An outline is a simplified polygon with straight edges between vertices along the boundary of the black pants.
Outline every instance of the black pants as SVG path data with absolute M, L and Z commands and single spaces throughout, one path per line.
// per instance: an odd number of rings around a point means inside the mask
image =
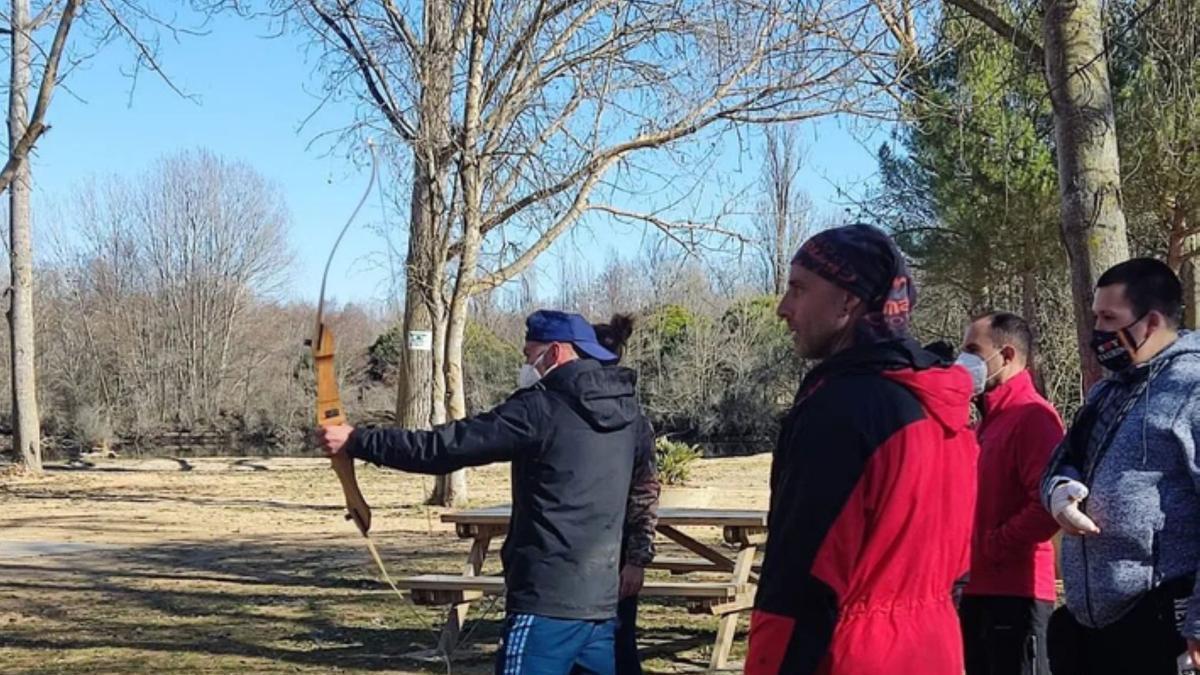
M 1178 630 L 1188 599 L 1192 592 L 1194 577 L 1167 582 L 1147 594 L 1123 617 L 1114 623 L 1099 629 L 1089 628 L 1079 623 L 1064 606 L 1055 611 L 1050 623 L 1048 634 L 1050 660 L 1054 675 L 1177 675 L 1188 670 L 1179 666 L 1179 659 L 1186 651 L 1186 642 Z
M 616 675 L 642 675 L 642 669 L 638 649 L 636 628 L 638 605 L 638 596 L 635 595 L 621 600 L 618 606 L 618 623 L 615 638 Z
M 1029 598 L 1001 596 L 976 596 L 966 595 L 962 599 L 959 611 L 962 628 L 966 671 L 967 675 L 1047 675 L 1051 672 L 1047 655 L 1046 636 L 1047 626 L 1053 610 L 1053 603 Z
M 618 606 L 617 626 L 614 637 L 614 647 L 616 666 L 616 675 L 642 675 L 642 668 L 638 651 L 636 627 L 638 604 L 638 596 L 634 595 L 620 600 Z M 571 671 L 571 675 L 581 675 L 584 671 L 576 667 Z

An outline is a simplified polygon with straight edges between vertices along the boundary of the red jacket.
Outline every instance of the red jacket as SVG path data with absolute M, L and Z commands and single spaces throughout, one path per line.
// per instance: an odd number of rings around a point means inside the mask
M 961 675 L 963 668 L 961 633 L 952 598 L 953 584 L 967 572 L 978 448 L 969 426 L 970 375 L 961 367 L 952 367 L 908 340 L 852 349 L 836 355 L 809 373 L 784 424 L 773 459 L 768 539 L 752 622 L 745 671 L 749 675 L 771 675 L 911 673 L 923 675 Z
M 1027 370 L 984 395 L 984 418 L 977 431 L 981 452 L 978 470 L 978 495 L 972 544 L 970 582 L 964 592 L 971 595 L 1012 596 L 1055 601 L 1055 556 L 1051 539 L 1060 527 L 1040 503 L 1039 481 L 1052 453 L 1064 436 L 1063 422 L 1053 406 L 1037 392 Z

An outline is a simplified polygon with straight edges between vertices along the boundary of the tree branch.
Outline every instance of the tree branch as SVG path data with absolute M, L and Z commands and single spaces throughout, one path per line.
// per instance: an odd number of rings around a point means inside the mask
M 588 197 L 606 170 L 617 161 L 618 156 L 609 156 L 597 165 L 594 172 L 586 177 L 570 208 L 528 248 L 513 262 L 479 279 L 471 290 L 472 294 L 493 289 L 527 269 L 539 255 L 543 252 L 568 228 L 573 224 L 586 209 Z
M 547 11 L 545 0 L 539 0 L 532 19 L 527 23 L 525 29 L 519 37 L 513 40 L 512 47 L 506 54 L 504 59 L 493 71 L 502 75 L 487 83 L 483 97 L 485 104 L 493 99 L 497 89 L 501 83 L 503 74 L 513 70 L 532 42 L 538 31 L 552 20 L 574 5 L 579 4 L 581 0 L 563 0 L 558 4 Z M 520 68 L 516 67 L 514 72 L 519 72 Z
M 413 63 L 417 62 L 420 49 L 419 43 L 408 24 L 406 19 L 396 6 L 393 0 L 385 0 L 384 5 L 389 21 L 392 26 L 394 31 L 401 35 L 402 40 L 408 51 L 410 59 Z
M 910 25 L 906 18 L 902 23 L 884 3 L 884 0 L 871 0 L 872 4 L 876 7 L 889 31 L 901 46 L 903 51 L 911 58 L 919 53 L 919 47 L 917 43 L 915 34 L 910 31 Z
M 57 3 L 53 2 L 46 4 L 40 13 L 29 22 L 29 32 L 33 32 L 39 29 L 48 23 L 52 17 L 54 8 Z
M 743 233 L 722 228 L 715 224 L 686 221 L 670 221 L 663 219 L 652 213 L 643 213 L 626 210 L 608 204 L 588 205 L 587 210 L 607 213 L 621 219 L 630 220 L 638 220 L 653 226 L 666 234 L 686 248 L 692 248 L 675 235 L 679 231 L 702 232 L 719 235 L 739 242 L 743 244 L 752 244 L 752 240 Z
M 10 186 L 21 163 L 25 161 L 29 153 L 37 141 L 47 128 L 44 121 L 58 78 L 58 70 L 70 29 L 83 0 L 67 0 L 58 24 L 48 57 L 44 66 L 37 100 L 27 128 L 22 136 L 10 150 L 8 158 L 0 174 L 0 193 L 6 191 Z
M 999 36 L 1010 41 L 1020 52 L 1024 53 L 1031 63 L 1040 71 L 1045 69 L 1045 56 L 1043 47 L 1033 38 L 1015 26 L 1009 23 L 996 12 L 975 0 L 945 0 L 946 3 L 959 8 L 991 29 Z
M 757 53 L 719 85 L 711 96 L 691 109 L 673 124 L 656 132 L 645 132 L 634 138 L 595 153 L 579 168 L 555 183 L 532 192 L 487 219 L 483 224 L 482 232 L 485 236 L 491 229 L 503 223 L 530 206 L 562 192 L 586 177 L 590 180 L 597 175 L 601 166 L 607 168 L 612 162 L 635 150 L 657 147 L 694 133 L 729 115 L 734 114 L 758 100 L 757 95 L 735 107 L 719 111 L 704 118 L 704 112 L 717 105 L 744 76 L 759 66 L 765 54 L 761 48 Z
M 336 19 L 320 6 L 318 2 L 310 0 L 309 4 L 320 19 L 337 37 L 341 41 L 346 52 L 354 62 L 360 73 L 370 95 L 394 129 L 404 139 L 410 142 L 416 140 L 416 133 L 400 114 L 390 93 L 380 89 L 380 83 L 376 78 L 377 71 L 372 59 L 360 49 L 352 37 L 344 31 Z
M 196 97 L 183 91 L 166 75 L 165 71 L 160 65 L 152 52 L 143 41 L 120 16 L 107 0 L 100 0 L 100 4 L 109 15 L 115 25 L 136 47 L 140 55 L 149 65 L 151 70 L 157 74 L 176 94 L 183 98 L 196 102 Z
M 539 58 L 533 61 L 523 58 L 515 65 L 512 75 L 512 85 L 499 100 L 492 114 L 483 120 L 482 127 L 488 130 L 489 140 L 485 143 L 485 147 L 493 148 L 495 143 L 493 138 L 509 127 L 534 93 L 538 93 L 551 78 L 542 72 L 542 67 L 552 62 L 564 52 L 573 38 L 589 20 L 609 4 L 609 0 L 597 0 L 586 6 L 585 11 L 572 19 L 571 23 L 557 35 L 554 41 Z M 530 40 L 546 24 L 535 22 L 527 34 Z M 553 9 L 555 11 L 564 11 L 577 0 L 570 0 Z M 503 80 L 504 70 L 496 70 L 497 76 L 493 82 L 497 84 Z M 495 88 L 490 88 L 485 93 L 484 101 L 497 92 Z M 525 52 L 514 50 L 514 54 L 524 56 Z M 603 42 L 601 48 L 607 47 L 611 43 Z M 517 48 L 522 50 L 528 47 L 523 44 Z

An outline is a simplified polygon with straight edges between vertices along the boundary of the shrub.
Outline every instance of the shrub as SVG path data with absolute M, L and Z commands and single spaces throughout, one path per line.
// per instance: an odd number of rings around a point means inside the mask
M 669 440 L 663 436 L 656 440 L 656 456 L 658 476 L 661 482 L 670 485 L 677 485 L 684 484 L 689 476 L 692 463 L 701 457 L 701 451 L 694 446 L 684 443 Z

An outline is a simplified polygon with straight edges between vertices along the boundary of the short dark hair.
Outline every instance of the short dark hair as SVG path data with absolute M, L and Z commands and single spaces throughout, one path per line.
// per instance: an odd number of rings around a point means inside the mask
M 1134 311 L 1135 317 L 1141 317 L 1151 311 L 1157 311 L 1164 316 L 1172 326 L 1178 326 L 1182 320 L 1183 307 L 1181 282 L 1173 270 L 1163 262 L 1152 258 L 1134 258 L 1118 264 L 1110 268 L 1102 274 L 1097 282 L 1097 288 L 1120 284 L 1124 284 L 1124 295 Z
M 1016 314 L 1008 312 L 990 312 L 980 316 L 976 320 L 988 320 L 989 327 L 993 343 L 999 346 L 1011 345 L 1028 361 L 1032 361 L 1034 346 L 1034 335 L 1029 323 L 1022 317 Z
M 614 314 L 608 322 L 593 325 L 599 343 L 608 350 L 616 354 L 619 358 L 623 356 L 627 343 L 633 332 L 634 319 L 631 315 L 623 314 Z

